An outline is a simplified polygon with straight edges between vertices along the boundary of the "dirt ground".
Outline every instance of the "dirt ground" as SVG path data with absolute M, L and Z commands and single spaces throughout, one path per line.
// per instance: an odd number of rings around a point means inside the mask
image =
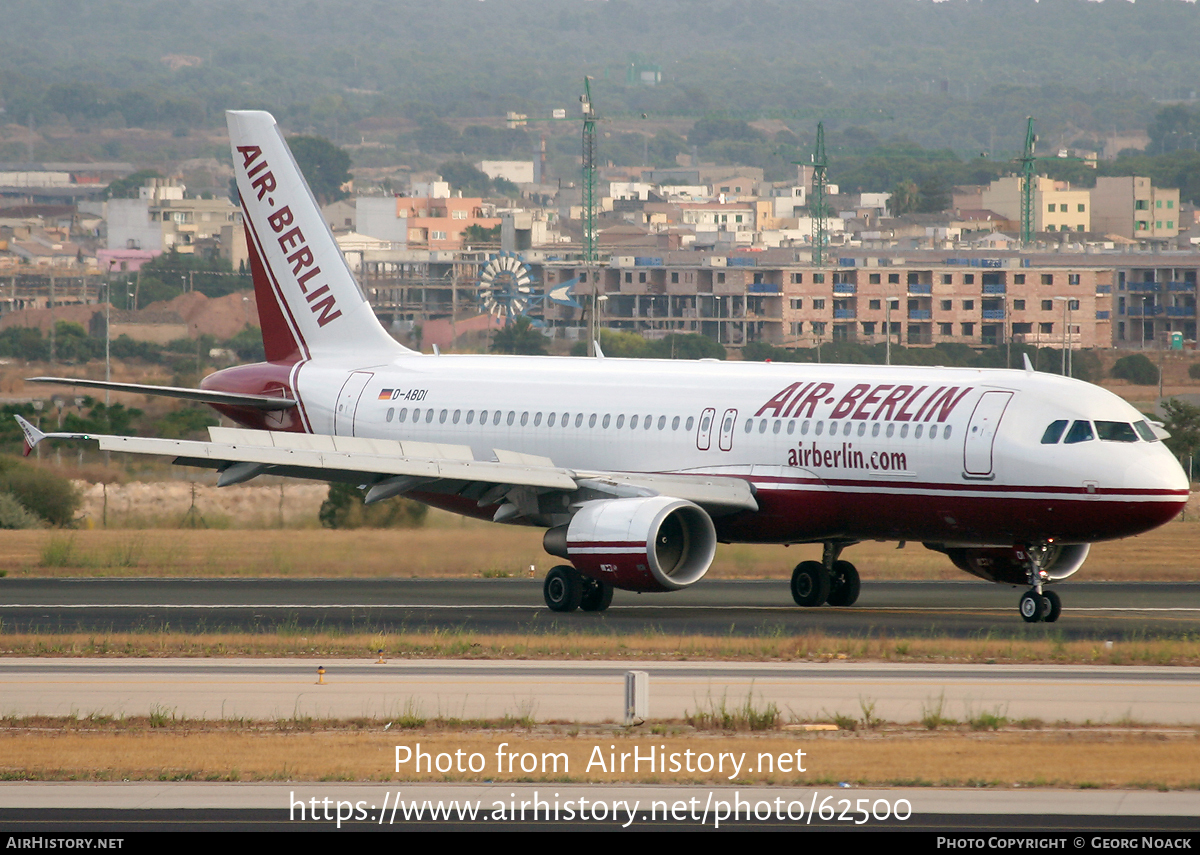
M 1012 729 L 982 732 L 891 727 L 860 732 L 704 733 L 678 723 L 655 724 L 630 733 L 609 728 L 545 727 L 446 730 L 405 724 L 384 734 L 382 721 L 348 723 L 337 729 L 291 720 L 250 725 L 216 722 L 187 724 L 160 720 L 154 722 L 93 723 L 86 721 L 30 728 L 11 723 L 0 732 L 0 772 L 6 780 L 198 780 L 221 781 L 313 780 L 428 781 L 531 781 L 625 783 L 826 785 L 847 782 L 857 785 L 1197 789 L 1200 785 L 1200 737 L 1191 729 Z M 438 754 L 478 756 L 479 773 L 396 770 L 396 747 L 417 745 L 434 759 Z M 518 755 L 554 757 L 555 768 L 531 771 L 495 767 L 500 743 Z M 699 772 L 700 756 L 731 752 L 743 756 L 741 771 Z M 607 768 L 636 749 L 642 753 L 641 772 Z M 649 769 L 646 758 L 651 749 L 664 759 L 664 771 Z M 668 764 L 678 754 L 680 772 Z

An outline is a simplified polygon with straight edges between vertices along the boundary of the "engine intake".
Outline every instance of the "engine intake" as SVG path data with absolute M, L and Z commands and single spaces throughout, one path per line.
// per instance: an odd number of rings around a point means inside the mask
M 546 552 L 570 560 L 579 571 L 590 577 L 622 589 L 643 592 L 680 590 L 697 582 L 706 574 L 715 556 L 716 536 L 714 525 L 705 510 L 688 501 L 664 496 L 601 500 L 584 503 L 568 525 L 548 530 L 543 541 Z

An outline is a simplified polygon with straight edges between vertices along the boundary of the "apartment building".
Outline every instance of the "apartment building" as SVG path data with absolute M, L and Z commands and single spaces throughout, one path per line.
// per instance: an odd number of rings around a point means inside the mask
M 1180 193 L 1178 188 L 1156 188 L 1148 177 L 1134 176 L 1098 177 L 1095 187 L 1092 191 L 1094 226 L 1097 231 L 1136 240 L 1166 241 L 1176 239 L 1180 230 Z
M 1043 176 L 1036 176 L 1033 198 L 1034 232 L 1092 232 L 1092 207 L 1091 192 L 1087 189 L 1072 189 L 1068 182 L 1056 181 Z M 996 180 L 982 190 L 980 197 L 981 208 L 995 212 L 1012 221 L 1021 222 L 1021 176 L 1008 176 Z
M 1197 261 L 1184 257 L 1163 255 L 1136 266 L 1122 267 L 1114 271 L 1114 347 L 1173 346 L 1175 340 L 1195 342 L 1197 337 Z
M 185 186 L 173 179 L 150 179 L 139 191 L 138 199 L 112 199 L 107 202 L 107 248 L 112 249 L 128 249 L 161 252 L 174 249 L 182 253 L 194 253 L 198 243 L 209 241 L 218 245 L 223 227 L 241 224 L 241 210 L 227 199 L 207 199 L 187 198 Z

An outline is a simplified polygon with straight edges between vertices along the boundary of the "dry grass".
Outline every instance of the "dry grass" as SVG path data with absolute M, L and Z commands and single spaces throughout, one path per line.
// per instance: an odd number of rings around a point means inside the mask
M 1200 638 L 1117 641 L 1110 647 L 1099 641 L 1065 641 L 1048 632 L 1040 638 L 890 638 L 883 636 L 848 638 L 813 632 L 795 636 L 780 631 L 752 637 L 731 636 L 670 635 L 660 632 L 622 634 L 547 627 L 522 634 L 481 634 L 459 628 L 446 631 L 343 634 L 303 630 L 289 626 L 269 633 L 182 633 L 176 632 L 43 634 L 9 633 L 0 635 L 0 656 L 79 657 L 360 657 L 374 659 L 381 648 L 387 658 L 526 659 L 640 661 L 820 661 L 827 660 L 994 664 L 1042 664 L 1200 666 Z
M 104 576 L 439 578 L 443 577 L 517 577 L 529 574 L 532 564 L 538 577 L 559 561 L 542 551 L 540 529 L 497 525 L 432 513 L 432 525 L 412 530 L 156 530 L 2 531 L 0 541 L 8 574 L 21 577 Z M 1195 521 L 1177 521 L 1140 537 L 1095 545 L 1080 577 L 1092 580 L 1151 581 L 1191 581 L 1196 579 L 1195 544 L 1200 527 Z M 846 550 L 865 580 L 935 580 L 967 578 L 944 557 L 914 543 L 901 550 L 893 543 L 863 543 Z M 797 562 L 821 557 L 819 546 L 721 545 L 709 578 L 786 578 Z
M 145 719 L 125 722 L 9 722 L 0 732 L 0 780 L 404 781 L 530 781 L 626 783 L 827 785 L 845 781 L 858 785 L 1041 787 L 1196 789 L 1200 786 L 1200 739 L 1194 730 L 1006 730 L 995 733 L 936 732 L 890 727 L 863 733 L 710 734 L 696 732 L 678 722 L 659 723 L 634 735 L 611 728 L 538 727 L 491 731 L 445 724 L 384 731 L 382 722 L 174 723 L 152 724 Z M 632 768 L 632 753 L 636 747 L 645 759 L 653 749 L 670 753 L 696 752 L 746 754 L 741 772 L 665 771 Z M 416 745 L 429 754 L 479 753 L 487 764 L 482 772 L 413 772 L 411 763 L 396 771 L 396 745 Z M 499 744 L 508 743 L 505 752 L 536 755 L 565 754 L 567 763 L 532 772 L 496 766 Z M 789 755 L 794 763 L 800 750 L 805 772 L 771 770 L 760 755 Z M 597 749 L 607 765 L 614 754 L 618 765 L 605 771 L 595 763 Z M 629 754 L 624 772 L 620 771 L 621 753 Z

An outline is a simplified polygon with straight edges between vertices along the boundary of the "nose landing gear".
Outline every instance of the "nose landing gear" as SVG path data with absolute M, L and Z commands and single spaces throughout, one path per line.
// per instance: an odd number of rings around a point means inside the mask
M 1023 620 L 1028 623 L 1046 622 L 1052 623 L 1058 620 L 1062 610 L 1062 603 L 1056 592 L 1043 589 L 1048 576 L 1044 566 L 1052 551 L 1047 543 L 1026 549 L 1029 582 L 1033 587 L 1022 596 L 1019 603 L 1019 610 Z

